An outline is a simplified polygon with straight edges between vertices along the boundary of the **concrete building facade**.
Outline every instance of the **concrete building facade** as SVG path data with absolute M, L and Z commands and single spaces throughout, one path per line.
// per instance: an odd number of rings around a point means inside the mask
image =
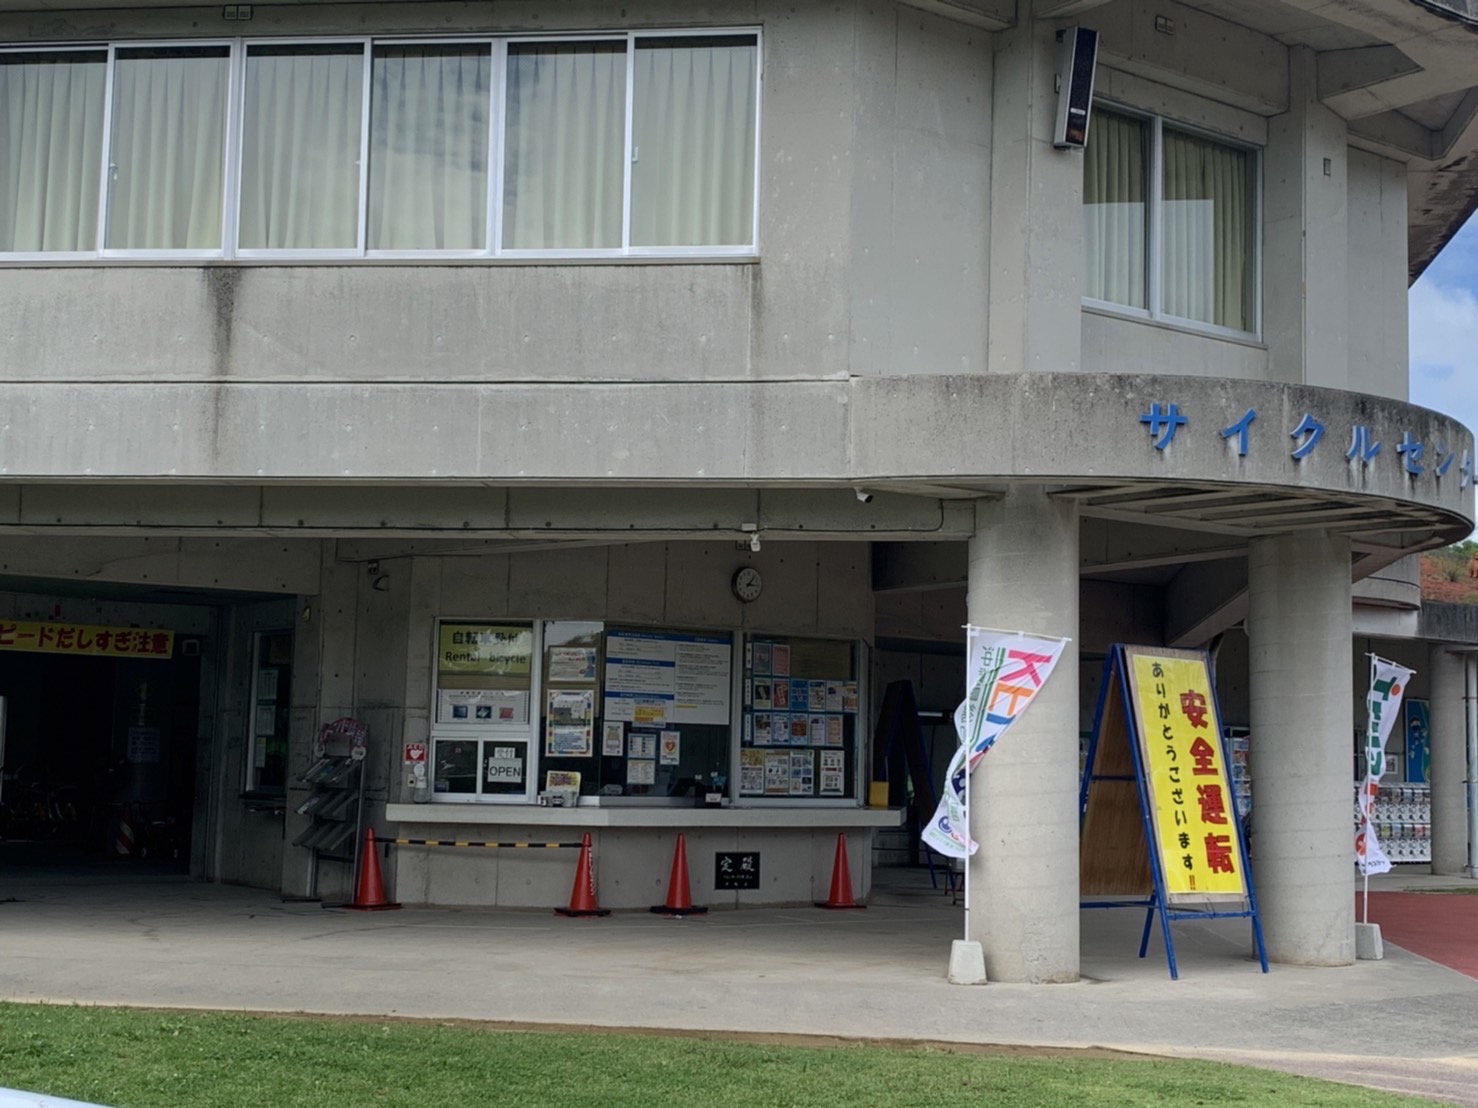
M 1463 810 L 1469 629 L 1422 612 L 1413 556 L 1473 529 L 1473 435 L 1452 418 L 1407 403 L 1406 290 L 1478 197 L 1478 21 L 1460 5 L 1422 2 L 991 0 L 771 4 L 379 3 L 205 8 L 0 0 L 0 599 L 24 636 L 49 624 L 169 630 L 182 674 L 162 701 L 159 657 L 106 673 L 62 672 L 7 739 L 11 756 L 120 771 L 98 802 L 173 805 L 194 874 L 321 896 L 348 892 L 353 864 L 306 848 L 319 728 L 344 716 L 368 725 L 364 818 L 385 836 L 481 841 L 596 840 L 603 903 L 636 908 L 661 901 L 676 833 L 685 834 L 698 898 L 714 904 L 805 902 L 824 896 L 839 832 L 865 893 L 873 833 L 900 815 L 866 806 L 871 722 L 886 683 L 911 678 L 924 705 L 950 711 L 961 692 L 961 623 L 1069 636 L 1061 672 L 997 751 L 982 782 L 972 879 L 995 891 L 972 916 L 993 979 L 1057 982 L 1078 976 L 1078 751 L 1108 644 L 1216 645 L 1223 716 L 1252 730 L 1259 889 L 1272 957 L 1333 965 L 1353 959 L 1351 781 L 1365 651 L 1411 658 L 1432 719 L 1433 865 L 1450 872 L 1470 864 Z M 572 867 L 562 852 L 404 849 L 385 863 L 393 895 L 402 902 L 548 906 L 566 899 Z M 1086 151 L 1054 146 L 1063 29 L 1098 32 L 1095 102 Z M 80 688 L 112 699 L 91 754 L 63 723 Z M 549 770 L 582 773 L 578 808 L 538 806 Z M 759 855 L 756 888 L 721 889 L 720 856 Z M 790 742 L 761 742 L 766 706 L 790 728 Z

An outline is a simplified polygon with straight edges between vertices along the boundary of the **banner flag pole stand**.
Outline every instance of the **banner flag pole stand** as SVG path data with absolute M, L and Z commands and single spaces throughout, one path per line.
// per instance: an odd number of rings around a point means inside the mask
M 1178 920 L 1249 918 L 1257 957 L 1263 974 L 1269 967 L 1245 838 L 1239 828 L 1235 834 L 1245 891 L 1240 898 L 1246 905 L 1238 910 L 1219 910 L 1210 898 L 1197 908 L 1178 906 L 1168 889 L 1164 855 L 1155 827 L 1154 784 L 1147 772 L 1144 739 L 1135 713 L 1129 671 L 1129 656 L 1123 644 L 1113 644 L 1106 659 L 1080 790 L 1080 814 L 1083 843 L 1080 865 L 1085 897 L 1137 895 L 1135 899 L 1083 899 L 1082 909 L 1141 907 L 1146 913 L 1138 955 L 1146 958 L 1155 917 L 1160 919 L 1170 979 L 1178 981 L 1179 973 L 1171 922 Z M 1204 653 L 1143 648 L 1144 655 L 1204 663 L 1211 697 L 1210 714 L 1217 728 L 1217 749 L 1223 767 L 1230 766 L 1214 686 L 1210 682 L 1209 656 Z M 1112 831 L 1142 834 L 1148 857 L 1138 851 L 1139 842 L 1104 842 L 1115 836 L 1089 833 L 1089 820 Z M 1132 801 L 1125 786 L 1134 784 Z M 1129 757 L 1125 759 L 1122 745 L 1127 743 Z M 1235 819 L 1235 797 L 1230 806 Z

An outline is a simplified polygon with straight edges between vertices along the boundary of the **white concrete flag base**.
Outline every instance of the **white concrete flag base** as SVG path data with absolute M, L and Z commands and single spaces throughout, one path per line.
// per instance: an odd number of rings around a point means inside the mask
M 1355 926 L 1356 956 L 1357 960 L 1383 960 L 1383 941 L 1379 924 L 1363 923 L 1357 922 Z
M 982 985 L 987 983 L 987 979 L 982 946 L 979 942 L 957 939 L 952 942 L 949 962 L 948 977 L 949 983 L 959 985 Z

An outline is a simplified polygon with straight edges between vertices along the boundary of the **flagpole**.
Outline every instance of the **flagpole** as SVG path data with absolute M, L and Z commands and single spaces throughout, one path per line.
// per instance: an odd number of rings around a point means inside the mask
M 963 938 L 967 943 L 970 939 L 969 919 L 970 915 L 970 868 L 971 854 L 968 846 L 973 840 L 970 813 L 970 793 L 971 783 L 970 750 L 967 744 L 964 770 L 965 774 L 963 798 L 963 808 L 965 820 L 965 850 L 962 868 L 963 874 L 963 921 L 964 925 Z
M 1369 873 L 1368 866 L 1362 865 L 1363 889 L 1363 924 L 1369 925 Z M 1377 656 L 1370 652 L 1370 672 L 1367 684 L 1367 688 L 1374 684 L 1376 673 Z M 1372 821 L 1366 812 L 1362 797 L 1362 817 L 1367 840 L 1371 831 Z M 1362 792 L 1367 790 L 1370 776 L 1369 755 L 1367 750 L 1365 759 L 1366 765 L 1365 779 L 1360 785 Z M 1367 703 L 1367 714 L 1370 709 Z M 1367 719 L 1367 730 L 1370 723 Z

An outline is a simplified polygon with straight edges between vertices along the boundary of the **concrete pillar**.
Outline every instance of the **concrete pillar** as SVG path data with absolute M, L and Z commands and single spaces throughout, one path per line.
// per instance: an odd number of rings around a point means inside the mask
M 983 760 L 971 781 L 971 834 L 980 845 L 970 864 L 970 939 L 981 944 L 988 980 L 1007 982 L 1060 982 L 1077 980 L 1079 972 L 1078 817 L 1078 666 L 1079 526 L 1076 502 L 1052 499 L 1040 488 L 1013 489 L 1001 500 L 977 502 L 975 534 L 969 546 L 967 613 L 972 625 L 1072 638 L 1051 677 L 1018 720 Z
M 1353 684 L 1350 657 L 1352 631 L 1349 541 L 1321 531 L 1254 539 L 1249 549 L 1249 611 L 1251 756 L 1253 776 L 1253 871 L 1269 957 L 1278 962 L 1315 965 L 1346 965 L 1354 960 L 1353 835 Z
M 1433 644 L 1429 654 L 1430 719 L 1431 845 L 1431 869 L 1434 874 L 1465 875 L 1468 859 L 1468 832 L 1465 787 L 1467 768 L 1465 713 L 1465 657 Z
M 1348 259 L 1347 127 L 1344 121 L 1317 98 L 1317 54 L 1303 46 L 1289 50 L 1289 110 L 1269 121 L 1268 144 L 1264 153 L 1264 335 L 1275 380 L 1333 387 L 1349 387 L 1348 300 L 1346 281 L 1330 277 L 1346 274 Z

